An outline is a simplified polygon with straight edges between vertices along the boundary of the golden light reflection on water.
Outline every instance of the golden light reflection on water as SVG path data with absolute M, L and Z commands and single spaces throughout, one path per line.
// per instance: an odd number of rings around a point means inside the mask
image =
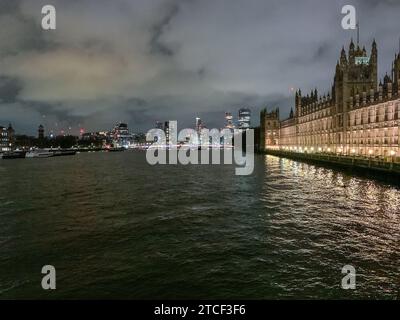
M 385 287 L 384 291 L 393 293 L 400 276 L 397 263 L 400 259 L 400 189 L 389 184 L 331 169 L 267 155 L 264 160 L 266 170 L 262 198 L 265 209 L 268 213 L 268 223 L 278 227 L 268 228 L 270 240 L 283 247 L 295 241 L 299 242 L 299 251 L 309 252 L 304 262 L 299 263 L 299 267 L 304 267 L 302 263 L 323 264 L 327 269 L 347 263 L 354 264 L 362 275 L 364 290 Z

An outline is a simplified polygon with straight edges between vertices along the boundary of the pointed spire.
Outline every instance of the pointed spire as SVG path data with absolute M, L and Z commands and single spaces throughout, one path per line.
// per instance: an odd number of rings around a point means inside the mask
M 344 47 L 342 47 L 340 60 L 340 64 L 342 65 L 347 63 L 346 51 L 345 51 Z
M 354 50 L 354 45 L 353 38 L 351 38 L 351 41 L 349 47 L 350 50 Z
M 376 54 L 377 52 L 377 45 L 375 40 L 374 38 L 372 45 L 372 54 Z
M 399 38 L 399 57 L 400 55 L 400 36 Z
M 358 20 L 356 25 L 357 29 L 357 48 L 359 45 L 360 32 L 360 28 Z

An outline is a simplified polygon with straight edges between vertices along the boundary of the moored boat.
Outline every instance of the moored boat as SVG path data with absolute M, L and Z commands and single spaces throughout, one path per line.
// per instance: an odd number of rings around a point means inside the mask
M 26 152 L 22 151 L 13 151 L 9 152 L 3 153 L 1 158 L 4 159 L 18 159 L 25 158 Z
M 71 156 L 76 155 L 77 152 L 73 150 L 57 150 L 56 152 L 55 150 L 53 156 L 57 157 L 58 156 Z
M 112 147 L 114 148 L 109 148 L 105 150 L 108 152 L 122 152 L 126 150 L 125 148 L 121 147 Z
M 52 157 L 54 156 L 54 152 L 46 150 L 34 150 L 26 153 L 26 158 L 47 158 Z

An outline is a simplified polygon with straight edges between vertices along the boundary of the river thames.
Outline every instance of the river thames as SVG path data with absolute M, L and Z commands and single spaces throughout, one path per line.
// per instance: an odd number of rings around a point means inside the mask
M 396 186 L 326 168 L 270 156 L 255 155 L 255 172 L 250 176 L 235 176 L 233 165 L 147 165 L 144 152 L 78 154 L 74 157 L 40 159 L 0 160 L 0 299 L 112 298 L 145 299 L 289 299 L 316 298 L 339 299 L 398 299 L 400 279 L 400 189 Z M 41 288 L 41 270 L 44 265 L 53 265 L 57 271 L 57 290 L 46 291 Z M 356 268 L 356 290 L 341 289 L 342 268 L 346 264 Z

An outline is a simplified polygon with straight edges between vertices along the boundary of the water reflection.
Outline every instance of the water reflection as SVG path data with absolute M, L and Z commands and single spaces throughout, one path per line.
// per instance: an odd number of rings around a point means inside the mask
M 325 276 L 319 281 L 328 287 L 331 279 L 340 277 L 337 273 L 338 268 L 346 264 L 353 264 L 360 274 L 359 290 L 352 296 L 378 296 L 382 294 L 379 290 L 385 287 L 383 296 L 396 297 L 398 291 L 399 277 L 398 263 L 400 256 L 400 190 L 392 186 L 361 178 L 348 176 L 342 173 L 290 160 L 267 156 L 264 161 L 267 173 L 265 177 L 262 200 L 267 211 L 273 210 L 274 214 L 269 214 L 267 222 L 279 228 L 269 228 L 269 240 L 281 248 L 287 248 L 291 244 L 298 253 L 295 259 L 290 261 L 301 273 L 294 271 L 297 277 L 312 279 L 315 270 L 325 270 Z M 310 282 L 306 291 L 313 297 L 318 290 L 318 284 Z M 333 286 L 332 295 L 340 294 L 340 288 Z M 288 283 L 287 292 L 293 291 L 293 287 Z
M 111 154 L 81 154 L 72 159 L 51 159 L 0 163 L 0 198 L 0 298 L 47 298 L 37 281 L 42 266 L 50 262 L 55 265 L 60 276 L 60 284 L 51 298 L 237 298 L 396 298 L 398 294 L 399 270 L 400 192 L 395 187 L 333 170 L 285 159 L 257 156 L 255 160 L 255 173 L 250 176 L 235 176 L 233 166 L 148 166 L 144 153 L 127 152 Z M 345 291 L 340 288 L 342 266 L 353 264 L 357 272 L 357 291 Z

